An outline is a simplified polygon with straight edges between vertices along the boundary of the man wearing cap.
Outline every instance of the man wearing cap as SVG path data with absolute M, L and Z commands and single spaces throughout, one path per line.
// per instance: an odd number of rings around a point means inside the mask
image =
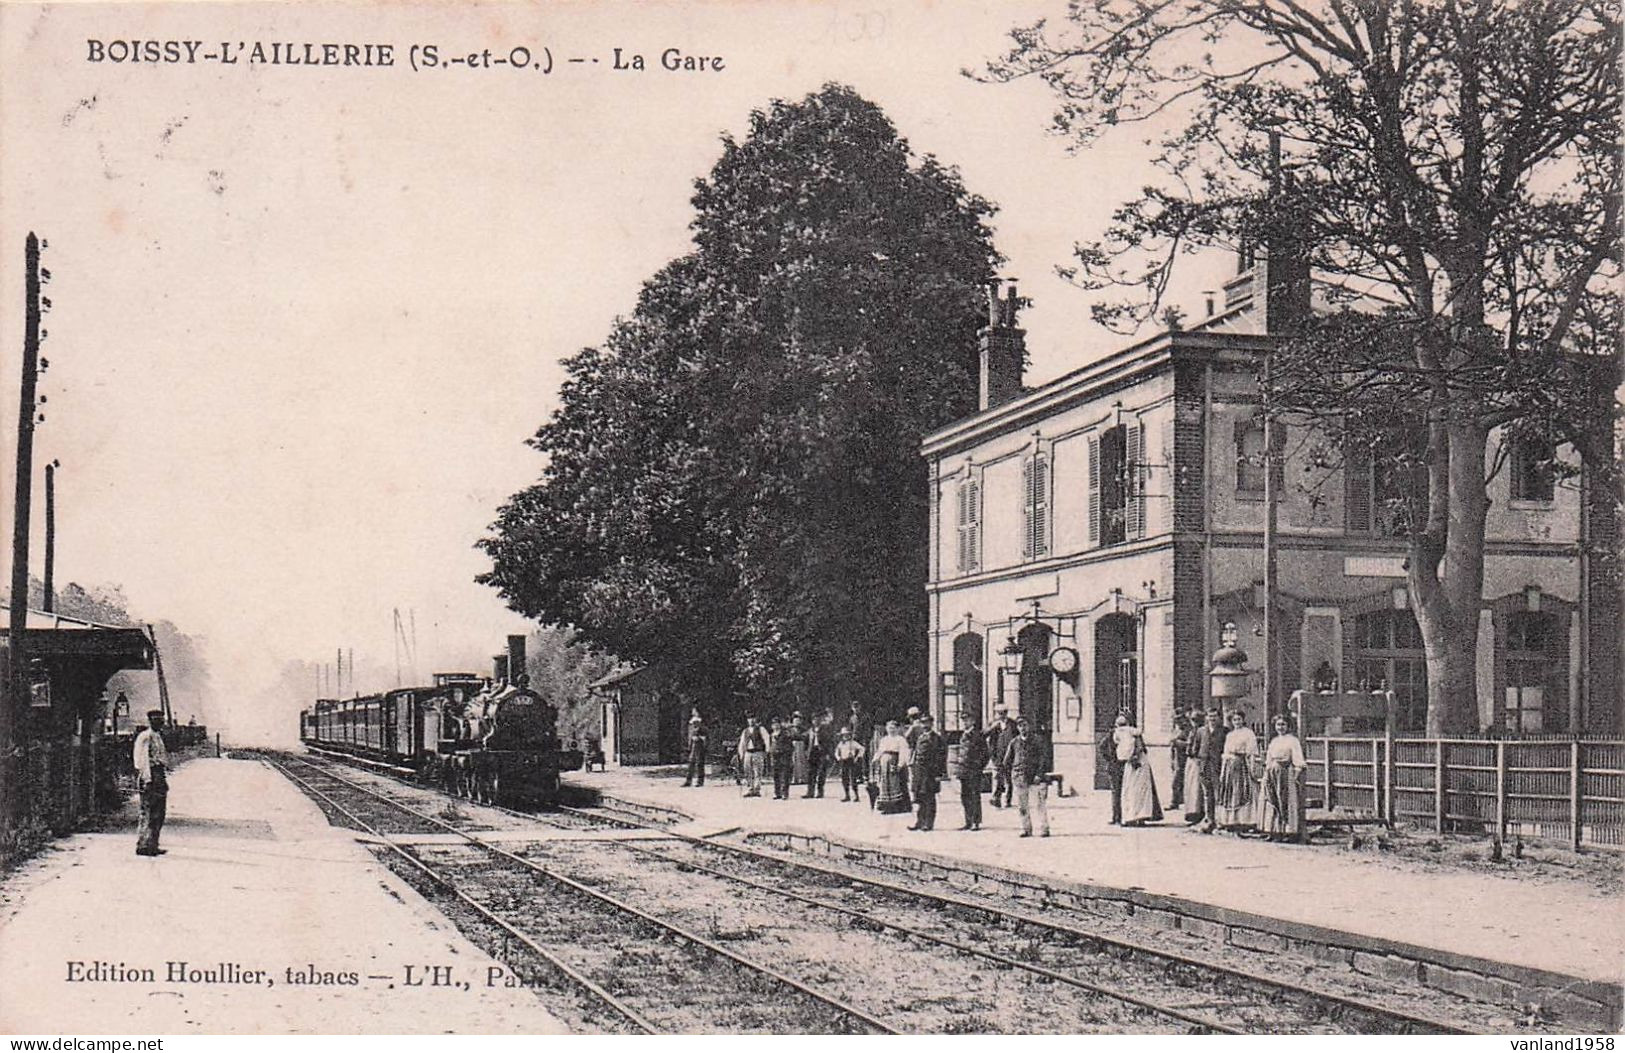
M 143 856 L 159 856 L 167 851 L 158 847 L 161 830 L 165 820 L 167 807 L 167 780 L 168 754 L 161 736 L 163 717 L 162 710 L 148 711 L 148 727 L 137 736 L 134 743 L 133 760 L 136 771 L 141 805 L 136 853 Z
M 816 716 L 806 736 L 808 752 L 808 780 L 805 797 L 824 797 L 828 772 L 830 767 L 835 743 L 832 713 L 827 710 Z
M 962 731 L 959 747 L 957 773 L 959 781 L 964 820 L 960 830 L 979 830 L 982 822 L 981 791 L 982 774 L 988 760 L 988 750 L 984 733 L 973 725 Z
M 771 724 L 769 735 L 772 773 L 775 799 L 788 800 L 792 780 L 796 741 L 801 733 L 794 730 L 792 725 L 775 718 Z
M 768 743 L 758 719 L 755 715 L 751 715 L 739 741 L 738 752 L 746 777 L 746 788 L 742 796 L 749 797 L 761 797 L 761 786 L 765 765 Z
M 842 727 L 839 733 L 839 740 L 834 749 L 834 757 L 840 767 L 843 791 L 843 800 L 855 802 L 861 799 L 860 791 L 865 782 L 862 764 L 865 750 L 862 744 L 854 737 L 850 728 Z
M 704 731 L 702 718 L 696 711 L 690 719 L 687 746 L 688 769 L 683 786 L 703 787 L 706 773 L 707 737 Z
M 933 830 L 936 816 L 939 781 L 946 773 L 946 745 L 943 737 L 934 730 L 932 717 L 928 714 L 919 714 L 916 725 L 917 733 L 912 744 L 912 757 L 910 765 L 911 789 L 918 807 L 916 823 L 909 829 L 923 831 Z
M 1006 760 L 1011 743 L 1017 736 L 1016 722 L 1010 718 L 1008 707 L 1000 706 L 995 709 L 996 723 L 988 732 L 990 751 L 995 770 L 995 779 L 991 804 L 995 807 L 1008 806 L 1013 802 L 1012 789 L 1011 766 Z
M 1043 744 L 1031 731 L 1027 720 L 1023 718 L 1017 722 L 1018 733 L 1009 746 L 1004 760 L 1011 770 L 1017 794 L 1017 802 L 1022 824 L 1021 837 L 1032 837 L 1032 812 L 1037 813 L 1041 837 L 1050 836 L 1047 806 L 1049 783 Z

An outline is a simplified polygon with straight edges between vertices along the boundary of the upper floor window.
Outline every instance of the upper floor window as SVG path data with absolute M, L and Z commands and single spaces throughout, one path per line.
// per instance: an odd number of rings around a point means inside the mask
M 1109 545 L 1143 537 L 1145 532 L 1145 500 L 1144 425 L 1138 422 L 1116 426 L 1089 440 L 1089 471 L 1090 505 L 1089 539 L 1092 544 Z
M 1351 450 L 1346 453 L 1344 466 L 1346 530 L 1355 533 L 1371 533 L 1384 537 L 1407 537 L 1421 524 L 1426 514 L 1428 491 L 1425 433 L 1418 429 L 1393 434 L 1377 444 L 1373 450 Z
M 981 546 L 981 486 L 976 480 L 972 479 L 959 484 L 956 491 L 957 513 L 957 570 L 962 573 L 974 571 L 980 568 Z
M 1510 461 L 1510 496 L 1512 500 L 1548 503 L 1554 501 L 1555 475 L 1553 468 L 1555 449 L 1554 444 L 1536 438 L 1521 437 L 1513 440 Z
M 1236 465 L 1235 488 L 1238 495 L 1262 495 L 1265 489 L 1265 441 L 1264 428 L 1259 424 L 1250 420 L 1236 422 L 1234 433 L 1235 461 Z
M 1024 557 L 1028 559 L 1041 558 L 1049 553 L 1049 484 L 1048 457 L 1039 451 L 1023 461 L 1024 521 Z

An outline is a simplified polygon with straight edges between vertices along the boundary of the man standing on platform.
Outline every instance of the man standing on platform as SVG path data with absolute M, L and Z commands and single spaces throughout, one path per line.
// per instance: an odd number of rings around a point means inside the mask
M 1013 802 L 1010 765 L 1004 761 L 1011 743 L 1017 735 L 1016 722 L 1010 718 L 1008 708 L 1000 705 L 995 711 L 996 723 L 988 733 L 995 773 L 992 801 L 994 807 L 1008 806 Z
M 1011 742 L 1004 760 L 1004 765 L 1011 770 L 1022 827 L 1021 837 L 1032 837 L 1032 810 L 1037 811 L 1041 837 L 1050 836 L 1047 806 L 1049 783 L 1045 753 L 1042 743 L 1030 733 L 1027 720 L 1023 718 L 1017 721 L 1017 735 Z
M 983 770 L 988 762 L 988 752 L 985 738 L 981 730 L 973 726 L 966 728 L 961 737 L 957 771 L 964 814 L 963 830 L 979 830 L 982 821 L 981 783 Z
M 817 716 L 807 735 L 808 755 L 808 781 L 805 796 L 809 798 L 824 798 L 827 777 L 835 745 L 833 730 L 833 714 L 827 710 Z
M 148 712 L 148 727 L 137 736 L 134 743 L 133 760 L 137 776 L 141 806 L 136 854 L 146 856 L 156 856 L 166 853 L 159 846 L 160 833 L 165 820 L 167 807 L 167 769 L 169 762 L 166 748 L 162 739 L 163 715 L 161 709 Z
M 1176 708 L 1173 720 L 1173 734 L 1170 742 L 1172 770 L 1172 781 L 1170 801 L 1171 806 L 1178 807 L 1184 803 L 1185 791 L 1185 770 L 1190 748 L 1190 741 L 1196 730 L 1187 718 L 1183 710 Z
M 794 767 L 795 743 L 801 734 L 790 725 L 775 718 L 770 735 L 770 750 L 775 799 L 788 800 Z
M 1187 813 L 1187 824 L 1194 826 L 1206 819 L 1201 828 L 1202 833 L 1212 833 L 1216 826 L 1217 792 L 1221 772 L 1226 734 L 1220 723 L 1220 712 L 1216 707 L 1207 711 L 1204 726 L 1197 732 L 1196 753 L 1199 774 L 1194 813 Z
M 936 816 L 939 779 L 946 774 L 946 742 L 934 729 L 932 717 L 928 714 L 922 714 L 917 718 L 916 733 L 912 747 L 912 759 L 910 767 L 911 789 L 918 806 L 917 821 L 910 829 L 924 831 L 933 830 Z
M 745 773 L 746 787 L 743 797 L 760 797 L 768 743 L 764 736 L 764 732 L 756 716 L 752 715 L 748 719 L 747 726 L 741 736 L 738 747 L 738 753 Z
M 703 787 L 706 773 L 707 737 L 704 731 L 702 717 L 696 712 L 690 719 L 687 746 L 687 755 L 688 767 L 683 787 L 694 786 Z
M 1111 795 L 1112 812 L 1111 825 L 1122 825 L 1122 810 L 1121 795 L 1125 762 L 1118 759 L 1117 746 L 1115 734 L 1116 728 L 1126 726 L 1130 723 L 1127 712 L 1120 711 L 1115 718 L 1113 727 L 1107 729 L 1104 736 L 1097 745 L 1097 762 L 1108 774 Z

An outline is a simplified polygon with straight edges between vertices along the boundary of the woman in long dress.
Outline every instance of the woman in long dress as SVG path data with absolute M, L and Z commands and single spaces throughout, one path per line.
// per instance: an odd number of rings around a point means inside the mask
M 1124 715 L 1119 715 L 1113 735 L 1117 758 L 1123 763 L 1123 777 L 1121 791 L 1122 826 L 1140 826 L 1149 821 L 1160 821 L 1163 817 L 1142 734 Z
M 1300 740 L 1290 730 L 1290 724 L 1286 717 L 1278 715 L 1274 720 L 1275 734 L 1265 751 L 1261 812 L 1259 828 L 1271 842 L 1301 839 L 1304 829 L 1304 779 L 1307 766 Z
M 887 721 L 885 734 L 878 743 L 876 753 L 876 780 L 879 790 L 877 810 L 888 815 L 911 812 L 911 805 L 906 789 L 908 766 L 911 761 L 911 750 L 905 737 L 900 732 L 896 721 Z
M 1259 748 L 1256 735 L 1244 722 L 1244 714 L 1238 709 L 1230 714 L 1230 730 L 1225 739 L 1217 801 L 1217 826 L 1233 830 L 1254 826 L 1256 817 L 1257 785 L 1253 770 L 1259 759 Z

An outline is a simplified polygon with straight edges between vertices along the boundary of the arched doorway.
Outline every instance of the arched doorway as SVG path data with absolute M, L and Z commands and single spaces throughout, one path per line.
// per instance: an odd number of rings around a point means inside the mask
M 1097 737 L 1113 726 L 1117 712 L 1126 709 L 1138 719 L 1140 709 L 1138 696 L 1139 666 L 1137 622 L 1133 615 L 1117 613 L 1100 618 L 1095 625 L 1094 727 Z M 1096 765 L 1094 784 L 1096 789 L 1110 789 L 1109 773 L 1104 765 Z
M 953 659 L 954 681 L 958 696 L 960 726 L 980 728 L 983 724 L 983 695 L 984 673 L 983 659 L 984 641 L 980 634 L 968 632 L 955 637 L 953 644 Z M 953 718 L 950 714 L 943 714 L 945 724 Z
M 1034 621 L 1022 628 L 1017 635 L 1017 643 L 1021 650 L 1018 716 L 1027 720 L 1031 729 L 1042 734 L 1042 741 L 1047 745 L 1051 740 L 1053 705 L 1053 676 L 1047 662 L 1051 649 L 1052 630 L 1046 625 Z

